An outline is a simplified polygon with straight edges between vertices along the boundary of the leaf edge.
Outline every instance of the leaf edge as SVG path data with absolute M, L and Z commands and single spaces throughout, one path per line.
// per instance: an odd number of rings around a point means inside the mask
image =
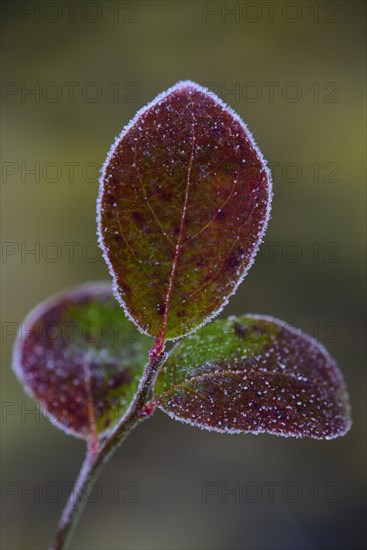
M 189 80 L 180 80 L 166 90 L 160 93 L 151 101 L 139 109 L 131 120 L 123 128 L 120 134 L 116 136 L 109 150 L 106 158 L 100 170 L 99 187 L 96 206 L 97 237 L 98 243 L 112 279 L 112 290 L 115 297 L 123 309 L 126 316 L 137 328 L 140 332 L 152 338 L 158 338 L 160 335 L 152 335 L 138 323 L 129 310 L 127 304 L 118 290 L 117 278 L 103 241 L 102 212 L 102 201 L 104 190 L 104 182 L 107 168 L 118 145 L 143 114 L 163 100 L 173 92 L 186 87 L 191 87 L 209 96 L 235 119 L 243 129 L 263 166 L 267 177 L 267 187 L 268 199 L 264 222 L 263 226 L 258 234 L 254 249 L 247 265 L 244 269 L 230 293 L 224 299 L 221 305 L 194 328 L 173 338 L 167 338 L 167 341 L 174 342 L 195 332 L 217 317 L 226 306 L 231 298 L 237 291 L 253 264 L 264 238 L 271 215 L 271 209 L 273 194 L 273 184 L 271 171 L 251 132 L 241 117 L 217 95 L 206 87 Z
M 156 398 L 154 391 L 155 384 L 153 390 L 154 401 L 159 409 L 166 414 L 172 419 L 181 423 L 210 432 L 214 432 L 227 435 L 242 435 L 246 434 L 259 435 L 264 434 L 275 435 L 279 437 L 299 439 L 311 439 L 321 441 L 326 441 L 345 436 L 351 430 L 353 423 L 351 409 L 350 397 L 344 377 L 336 362 L 323 344 L 312 336 L 302 330 L 291 325 L 286 322 L 272 316 L 266 315 L 249 313 L 240 316 L 232 315 L 223 320 L 233 321 L 243 316 L 256 320 L 261 320 L 276 323 L 282 328 L 285 328 L 295 335 L 300 335 L 313 345 L 330 360 L 339 376 L 341 385 L 345 391 L 348 398 L 346 405 L 346 425 L 344 430 L 330 436 L 322 437 L 298 435 L 287 433 L 276 432 L 272 430 L 264 429 L 260 429 L 255 432 L 250 430 L 247 431 L 239 429 L 235 429 L 228 430 L 216 427 L 208 427 L 204 425 L 198 424 L 187 418 L 181 418 L 171 411 L 166 410 L 159 402 L 159 398 Z M 167 360 L 180 343 L 180 342 L 177 342 L 168 353 Z M 194 377 L 189 380 L 201 377 Z
M 40 411 L 51 424 L 67 435 L 71 435 L 81 440 L 88 441 L 89 434 L 82 434 L 71 428 L 68 428 L 58 420 L 56 416 L 49 412 L 42 402 L 36 396 L 26 382 L 21 366 L 20 353 L 21 353 L 22 333 L 23 328 L 28 322 L 31 327 L 37 319 L 50 307 L 58 302 L 62 297 L 67 295 L 72 297 L 73 295 L 78 294 L 86 288 L 93 288 L 98 292 L 102 292 L 106 290 L 112 291 L 110 280 L 101 280 L 99 281 L 89 281 L 63 289 L 63 290 L 53 294 L 40 302 L 29 311 L 23 319 L 20 325 L 15 339 L 13 345 L 11 366 L 13 371 L 21 385 L 25 394 L 29 397 L 40 407 Z M 100 437 L 108 432 L 106 431 L 99 434 Z

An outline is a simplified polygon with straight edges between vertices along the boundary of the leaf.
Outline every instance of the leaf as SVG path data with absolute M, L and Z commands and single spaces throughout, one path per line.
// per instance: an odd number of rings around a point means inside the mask
M 349 398 L 341 372 L 324 347 L 310 337 L 278 320 L 263 316 L 242 316 L 217 321 L 177 344 L 172 350 L 157 378 L 154 391 L 156 404 L 172 418 L 203 428 L 228 433 L 259 433 L 266 432 L 282 436 L 309 437 L 317 439 L 329 439 L 345 434 L 351 427 Z
M 138 332 L 133 324 L 127 320 L 113 295 L 110 283 L 96 282 L 77 286 L 47 300 L 30 312 L 21 326 L 14 349 L 13 362 L 14 369 L 25 389 L 43 408 L 52 422 L 65 431 L 80 437 L 92 436 L 110 428 L 124 413 L 137 389 L 152 342 L 149 338 Z
M 174 339 L 191 332 L 217 314 L 236 290 L 253 261 L 267 224 L 270 209 L 271 191 L 270 173 L 261 154 L 242 120 L 214 94 L 192 82 L 180 82 L 142 109 L 115 140 L 103 168 L 97 209 L 99 241 L 114 281 L 114 292 L 127 313 L 143 332 L 160 339 Z

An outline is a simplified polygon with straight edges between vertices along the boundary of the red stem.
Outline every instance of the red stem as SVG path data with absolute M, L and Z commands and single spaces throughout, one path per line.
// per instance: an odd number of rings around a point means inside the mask
M 143 420 L 150 417 L 156 406 L 151 402 L 147 403 L 147 399 L 156 375 L 166 356 L 164 352 L 164 341 L 158 338 L 149 354 L 150 358 L 142 377 L 136 394 L 128 409 L 110 434 L 103 439 L 99 449 L 89 447 L 83 464 L 73 490 L 70 495 L 63 512 L 50 550 L 65 550 L 70 540 L 86 501 L 88 485 L 95 480 L 102 469 L 117 448 L 136 425 Z

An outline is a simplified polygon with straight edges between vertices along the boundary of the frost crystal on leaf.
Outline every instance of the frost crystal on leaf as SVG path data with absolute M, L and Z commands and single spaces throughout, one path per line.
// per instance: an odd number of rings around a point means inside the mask
M 40 405 L 52 422 L 65 431 L 80 437 L 87 437 L 107 430 L 113 426 L 126 410 L 138 387 L 152 341 L 137 331 L 134 325 L 126 319 L 112 292 L 111 284 L 106 282 L 84 284 L 66 291 L 45 301 L 28 314 L 20 328 L 14 349 L 13 364 L 15 372 L 26 390 Z
M 331 439 L 345 434 L 351 427 L 349 398 L 342 375 L 334 361 L 323 347 L 312 338 L 271 317 L 250 315 L 216 321 L 180 342 L 174 347 L 156 380 L 154 392 L 156 404 L 173 418 L 205 429 L 228 433 L 269 433 L 282 436 L 307 437 L 318 439 Z
M 115 294 L 127 313 L 143 332 L 162 339 L 174 339 L 193 331 L 216 315 L 235 291 L 252 263 L 266 228 L 270 210 L 271 192 L 270 174 L 262 156 L 243 121 L 214 94 L 192 82 L 180 82 L 140 111 L 116 140 L 103 167 L 97 209 L 99 241 L 114 281 Z

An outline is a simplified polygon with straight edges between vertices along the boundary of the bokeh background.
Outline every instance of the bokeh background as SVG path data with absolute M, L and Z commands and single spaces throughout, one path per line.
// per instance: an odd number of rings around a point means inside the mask
M 114 137 L 142 105 L 181 78 L 209 85 L 243 117 L 272 167 L 274 179 L 274 203 L 267 235 L 256 263 L 222 315 L 254 312 L 271 314 L 294 324 L 319 338 L 337 360 L 345 376 L 352 397 L 354 426 L 348 436 L 329 442 L 285 439 L 268 436 L 227 436 L 202 431 L 174 422 L 159 411 L 131 435 L 109 463 L 82 517 L 70 548 L 77 550 L 155 549 L 338 550 L 364 548 L 365 444 L 365 341 L 364 310 L 365 118 L 364 2 L 250 2 L 150 1 L 106 2 L 4 2 L 2 17 L 2 320 L 2 549 L 7 550 L 40 550 L 50 542 L 71 482 L 75 479 L 84 453 L 84 443 L 57 430 L 38 414 L 11 371 L 11 350 L 16 326 L 37 302 L 69 286 L 89 280 L 109 278 L 107 269 L 96 249 L 95 209 L 98 171 Z M 213 494 L 203 501 L 203 486 L 210 482 Z M 237 487 L 238 496 L 227 491 Z

